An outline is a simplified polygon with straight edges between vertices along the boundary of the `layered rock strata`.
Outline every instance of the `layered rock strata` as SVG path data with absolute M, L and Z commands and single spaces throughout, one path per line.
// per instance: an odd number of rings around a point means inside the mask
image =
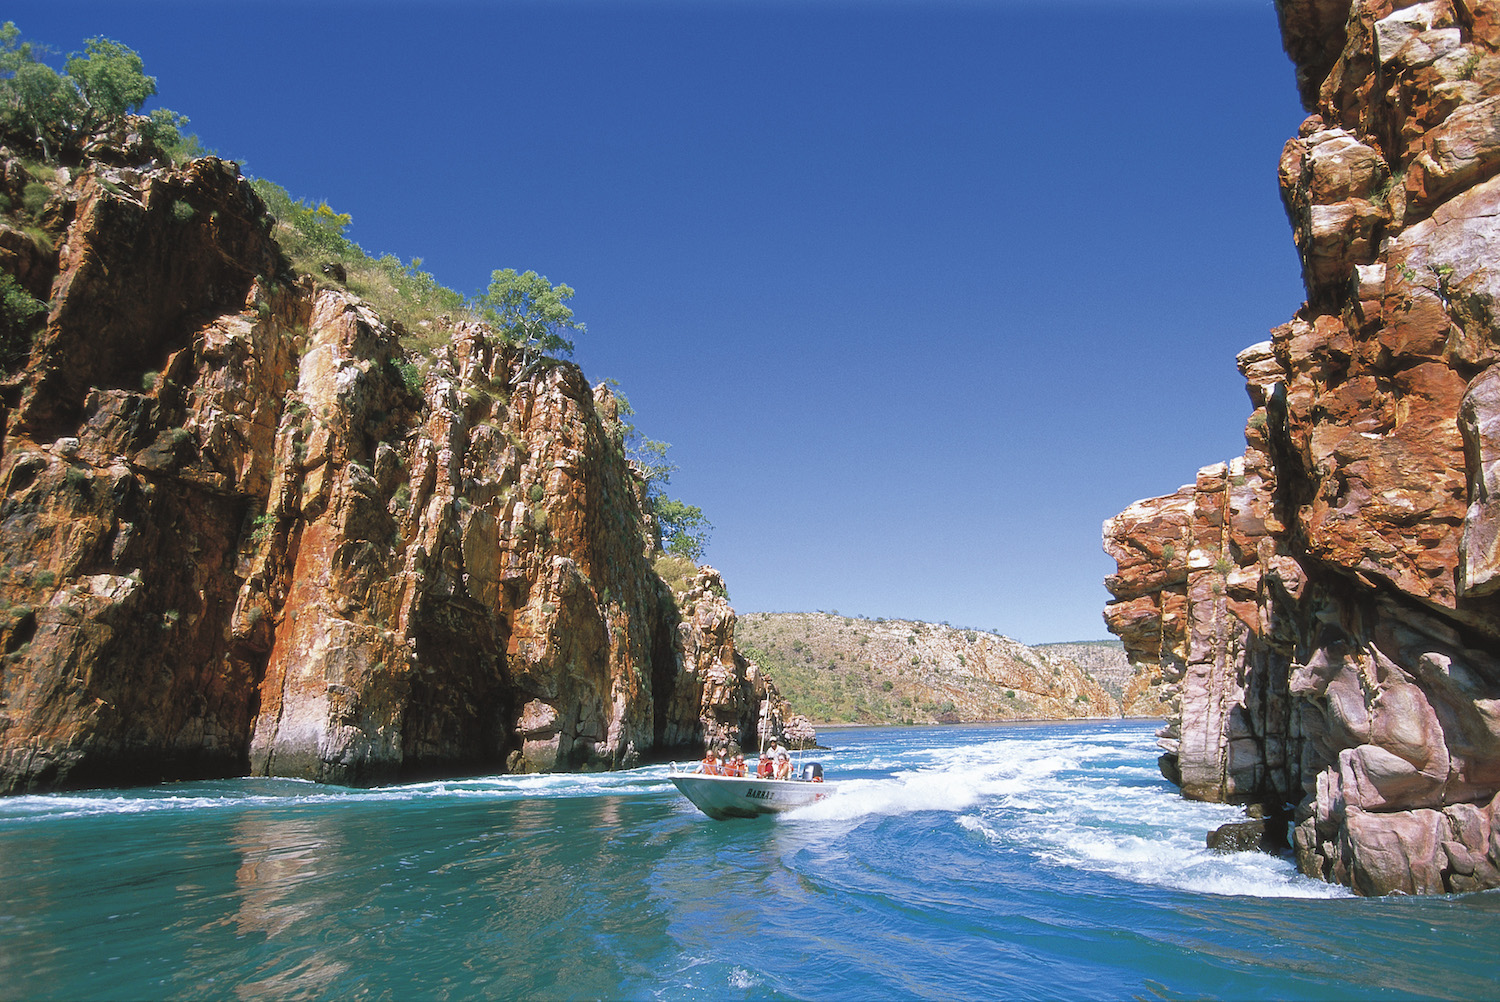
M 1283 0 L 1280 21 L 1310 115 L 1280 158 L 1280 184 L 1303 267 L 1308 300 L 1295 317 L 1238 358 L 1254 404 L 1244 456 L 1206 469 L 1178 493 L 1138 503 L 1105 524 L 1105 549 L 1118 561 L 1105 620 L 1135 658 L 1159 663 L 1173 690 L 1174 715 L 1163 735 L 1163 770 L 1193 798 L 1293 806 L 1296 850 L 1302 870 L 1368 894 L 1464 891 L 1500 885 L 1500 514 L 1493 497 L 1499 485 L 1500 371 L 1494 303 L 1500 288 L 1500 8 L 1490 3 Z
M 394 329 L 348 292 L 291 274 L 272 237 L 273 222 L 234 165 L 209 157 L 179 169 L 151 159 L 136 140 L 59 175 L 43 220 L 52 243 L 0 226 L 0 265 L 51 303 L 26 364 L 3 383 L 0 526 L 0 793 L 248 773 L 363 784 L 434 774 L 610 768 L 724 739 L 754 745 L 759 727 L 780 727 L 788 712 L 771 684 L 733 652 L 734 616 L 715 572 L 705 571 L 682 605 L 651 568 L 641 482 L 624 459 L 614 398 L 565 362 L 529 368 L 482 324 L 450 323 L 449 342 L 426 359 L 407 358 Z M 29 182 L 25 168 L 0 150 L 6 184 Z

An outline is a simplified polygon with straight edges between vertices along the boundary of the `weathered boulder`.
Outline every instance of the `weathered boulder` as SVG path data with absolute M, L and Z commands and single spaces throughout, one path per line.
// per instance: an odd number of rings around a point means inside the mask
M 1265 822 L 1258 820 L 1228 823 L 1206 834 L 1206 847 L 1223 853 L 1234 852 L 1259 851 L 1265 834 Z
M 1260 852 L 1274 854 L 1286 854 L 1290 848 L 1287 836 L 1291 816 L 1279 805 L 1255 804 L 1248 805 L 1246 820 L 1226 824 L 1206 834 L 1206 847 L 1219 852 Z

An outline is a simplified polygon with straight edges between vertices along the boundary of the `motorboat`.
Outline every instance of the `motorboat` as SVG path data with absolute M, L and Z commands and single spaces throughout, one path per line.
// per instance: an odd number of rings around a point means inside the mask
M 734 817 L 746 818 L 783 812 L 823 800 L 835 791 L 837 784 L 823 782 L 821 764 L 807 763 L 797 778 L 780 779 L 728 776 L 691 772 L 670 772 L 669 777 L 679 791 L 704 813 L 716 821 Z

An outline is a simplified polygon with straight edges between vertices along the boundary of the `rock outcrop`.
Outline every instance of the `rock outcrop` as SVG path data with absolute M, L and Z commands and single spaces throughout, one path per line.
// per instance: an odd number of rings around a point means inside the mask
M 1096 681 L 1118 702 L 1120 715 L 1129 718 L 1161 718 L 1167 716 L 1170 708 L 1164 701 L 1164 683 L 1158 663 L 1131 661 L 1120 641 L 1048 643 L 1032 649 L 1050 657 L 1071 660 Z
M 760 749 L 760 737 L 779 737 L 794 749 L 815 747 L 817 734 L 805 716 L 795 712 L 760 666 L 741 655 L 735 648 L 737 617 L 728 603 L 723 578 L 712 567 L 702 567 L 679 601 L 682 613 L 680 643 L 686 670 L 681 674 L 676 699 L 688 714 L 699 708 L 705 741 L 712 747 L 724 749 Z
M 1500 10 L 1490 3 L 1282 0 L 1280 21 L 1310 116 L 1282 153 L 1279 181 L 1303 267 L 1308 300 L 1294 318 L 1238 357 L 1254 407 L 1243 457 L 1209 468 L 1175 494 L 1138 503 L 1105 524 L 1105 548 L 1118 563 L 1105 620 L 1135 659 L 1158 663 L 1173 692 L 1174 715 L 1162 735 L 1164 772 L 1192 798 L 1295 806 L 1295 848 L 1302 871 L 1372 894 L 1461 891 L 1500 886 L 1500 513 L 1493 498 L 1500 485 L 1500 346 L 1493 304 L 1500 287 Z
M 449 322 L 448 341 L 428 358 L 408 358 L 396 331 L 353 295 L 290 273 L 261 202 L 233 164 L 207 157 L 178 169 L 137 149 L 106 143 L 76 169 L 59 171 L 43 221 L 49 240 L 0 226 L 0 266 L 52 304 L 23 367 L 3 382 L 0 525 L 0 793 L 252 773 L 359 785 L 434 774 L 612 768 L 731 737 L 751 745 L 760 726 L 781 727 L 784 704 L 733 649 L 734 616 L 709 570 L 682 606 L 650 566 L 642 485 L 624 457 L 614 398 L 566 362 L 527 366 L 482 324 Z M 26 169 L 0 148 L 6 185 L 27 183 Z

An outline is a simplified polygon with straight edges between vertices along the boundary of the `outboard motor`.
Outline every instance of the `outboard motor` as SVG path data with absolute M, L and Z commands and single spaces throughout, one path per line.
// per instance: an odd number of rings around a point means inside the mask
M 802 769 L 801 777 L 802 781 L 809 782 L 823 782 L 823 770 L 821 764 L 816 762 L 805 763 Z

